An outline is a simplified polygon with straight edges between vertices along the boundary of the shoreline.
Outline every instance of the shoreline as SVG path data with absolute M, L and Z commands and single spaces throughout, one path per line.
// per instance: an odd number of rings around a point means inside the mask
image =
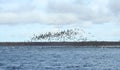
M 120 46 L 120 42 L 114 42 L 110 41 L 112 42 L 104 41 L 85 41 L 81 42 L 0 42 L 0 46 L 97 46 L 95 47 L 100 46 Z

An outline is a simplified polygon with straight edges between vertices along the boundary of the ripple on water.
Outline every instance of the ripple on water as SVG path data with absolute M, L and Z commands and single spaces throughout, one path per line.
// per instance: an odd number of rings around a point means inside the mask
M 27 47 L 7 47 L 2 46 L 4 47 L 0 47 L 0 70 L 120 70 L 120 55 L 120 48 L 116 49 L 108 48 L 110 49 L 104 48 L 106 49 L 96 48 L 66 48 L 68 47 L 62 48 L 49 48 L 45 47 L 45 48 L 34 47 L 35 46 Z

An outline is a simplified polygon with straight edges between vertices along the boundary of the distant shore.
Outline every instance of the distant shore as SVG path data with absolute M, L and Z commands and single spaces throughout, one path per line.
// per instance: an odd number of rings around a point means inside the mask
M 120 42 L 114 42 L 110 41 L 112 42 L 106 41 L 84 41 L 82 42 L 0 42 L 0 46 L 120 46 Z

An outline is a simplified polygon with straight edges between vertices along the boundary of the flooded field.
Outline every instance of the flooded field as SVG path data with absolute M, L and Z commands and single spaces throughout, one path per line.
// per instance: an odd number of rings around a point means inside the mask
M 85 48 L 79 47 L 68 47 L 70 46 L 62 47 L 52 47 L 52 48 L 44 46 L 13 46 L 15 47 L 9 46 L 0 46 L 0 70 L 120 70 L 120 48 L 97 48 L 91 47 L 93 48 L 83 47 Z

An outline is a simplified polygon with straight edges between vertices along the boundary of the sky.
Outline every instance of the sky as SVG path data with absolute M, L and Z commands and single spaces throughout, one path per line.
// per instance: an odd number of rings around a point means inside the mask
M 67 29 L 78 28 L 83 29 L 87 32 L 90 32 L 95 37 L 91 37 L 90 40 L 95 41 L 120 41 L 120 0 L 0 0 L 0 42 L 13 42 L 26 41 L 30 40 L 34 33 L 35 34 L 44 33 L 50 31 L 57 31 Z

